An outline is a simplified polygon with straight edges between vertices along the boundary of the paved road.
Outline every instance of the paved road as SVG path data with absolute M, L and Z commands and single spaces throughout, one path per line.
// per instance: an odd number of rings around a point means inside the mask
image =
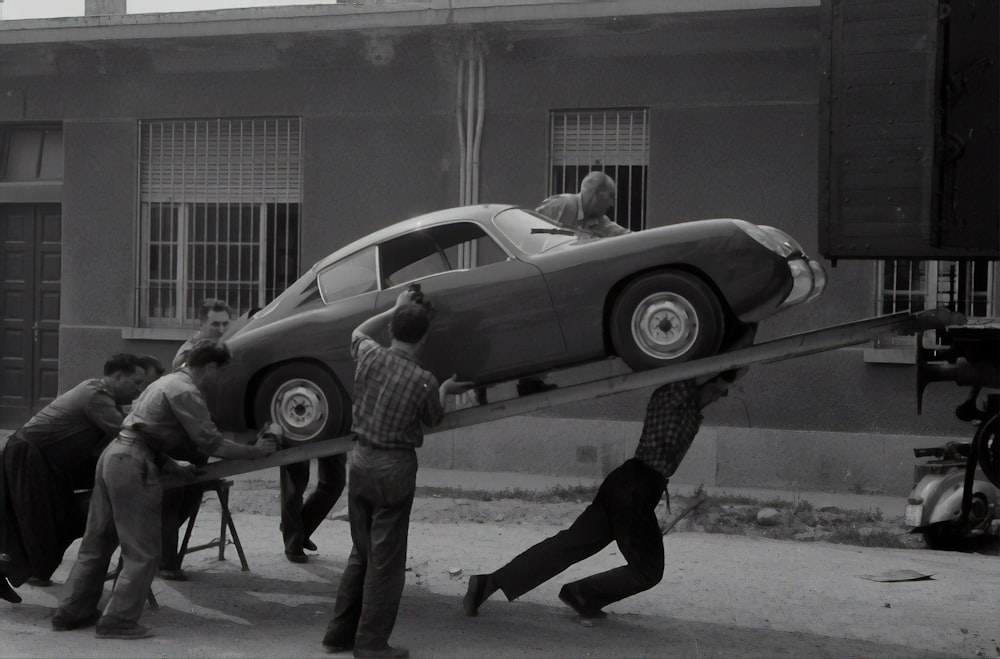
M 665 580 L 653 590 L 609 607 L 610 617 L 587 628 L 555 597 L 562 582 L 621 563 L 613 547 L 512 603 L 494 595 L 477 618 L 465 618 L 460 608 L 467 575 L 497 566 L 553 530 L 543 521 L 521 525 L 413 522 L 407 585 L 393 641 L 411 649 L 413 657 L 776 657 L 1000 657 L 1000 558 L 932 551 L 892 550 L 690 533 L 672 533 L 665 538 L 668 562 Z M 189 582 L 154 582 L 160 608 L 143 615 L 158 635 L 142 641 L 98 641 L 90 630 L 53 634 L 48 621 L 63 586 L 21 588 L 25 603 L 16 606 L 0 602 L 0 657 L 292 657 L 325 656 L 319 640 L 333 607 L 336 585 L 350 547 L 346 522 L 335 519 L 323 524 L 315 539 L 321 550 L 308 565 L 297 565 L 283 560 L 275 516 L 239 513 L 236 518 L 252 571 L 242 573 L 231 546 L 226 561 L 218 561 L 210 550 L 186 557 Z M 934 576 L 929 580 L 882 584 L 862 578 L 904 568 Z M 202 538 L 217 529 L 218 514 L 206 503 L 196 533 Z M 71 562 L 75 546 L 54 578 L 61 583 Z

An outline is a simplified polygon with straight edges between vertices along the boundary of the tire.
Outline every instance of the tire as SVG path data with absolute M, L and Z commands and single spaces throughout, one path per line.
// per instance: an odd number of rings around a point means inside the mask
M 941 522 L 925 528 L 921 532 L 924 540 L 929 549 L 948 551 L 959 551 L 967 547 L 968 541 L 965 537 L 959 525 L 952 522 Z
M 342 433 L 348 417 L 348 400 L 335 377 L 321 367 L 310 363 L 291 363 L 279 367 L 265 376 L 257 390 L 254 400 L 254 415 L 257 426 L 261 427 L 269 421 L 276 421 L 283 428 L 285 445 L 294 445 L 334 437 Z
M 976 438 L 978 463 L 984 474 L 995 487 L 1000 488 L 1000 447 L 998 447 L 998 429 L 1000 429 L 1000 415 L 995 415 L 981 425 Z
M 616 353 L 632 370 L 643 370 L 684 362 L 714 354 L 719 350 L 725 331 L 723 309 L 715 293 L 699 278 L 686 272 L 662 271 L 641 276 L 627 285 L 613 305 L 609 326 L 612 345 Z M 663 322 L 669 323 L 669 328 L 663 329 Z
M 993 518 L 990 503 L 982 493 L 976 493 L 972 496 L 968 520 L 963 525 L 955 521 L 940 522 L 924 528 L 921 532 L 925 542 L 929 548 L 938 550 L 957 551 L 965 551 L 974 549 L 976 544 L 989 536 L 984 534 L 988 529 Z

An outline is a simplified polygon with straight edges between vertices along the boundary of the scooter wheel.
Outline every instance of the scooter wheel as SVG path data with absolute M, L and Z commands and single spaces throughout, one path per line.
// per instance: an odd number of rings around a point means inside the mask
M 980 467 L 986 476 L 994 486 L 1000 488 L 1000 441 L 998 441 L 998 425 L 1000 425 L 1000 415 L 995 415 L 979 428 L 975 442 L 977 446 L 977 458 Z
M 949 551 L 959 549 L 963 546 L 963 541 L 960 530 L 955 524 L 948 522 L 943 522 L 924 528 L 921 533 L 926 544 L 930 549 Z

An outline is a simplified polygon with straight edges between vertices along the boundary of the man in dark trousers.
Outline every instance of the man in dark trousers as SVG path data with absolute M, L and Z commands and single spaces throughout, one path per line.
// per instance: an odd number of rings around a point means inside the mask
M 714 377 L 666 384 L 655 390 L 648 404 L 642 432 L 635 455 L 610 473 L 603 481 L 594 500 L 568 528 L 528 549 L 495 572 L 471 576 L 462 607 L 467 615 L 476 616 L 481 605 L 499 589 L 512 601 L 575 564 L 595 554 L 615 541 L 628 564 L 564 585 L 558 597 L 584 618 L 604 618 L 604 606 L 651 588 L 661 581 L 664 568 L 663 541 L 655 511 L 666 490 L 667 481 L 682 461 L 702 422 L 701 410 L 725 394 L 732 382 L 746 369 L 724 373 Z
M 74 490 L 88 490 L 93 487 L 95 466 L 101 452 L 118 432 L 124 416 L 121 408 L 137 396 L 145 382 L 146 372 L 136 355 L 118 353 L 104 363 L 103 377 L 86 380 L 58 397 L 36 414 L 6 440 L 0 464 L 0 497 L 4 501 L 0 531 L 0 598 L 16 603 L 21 599 L 12 588 L 32 578 L 46 583 L 59 565 L 68 546 L 83 534 L 87 515 L 74 494 Z
M 330 652 L 354 651 L 354 657 L 409 657 L 407 649 L 389 647 L 388 640 L 393 630 L 404 585 L 409 516 L 414 496 L 417 467 L 416 448 L 423 444 L 423 425 L 435 426 L 443 419 L 445 395 L 461 393 L 468 387 L 451 377 L 439 386 L 435 376 L 420 366 L 416 357 L 426 338 L 432 311 L 419 292 L 405 291 L 399 295 L 393 308 L 364 321 L 352 334 L 351 353 L 356 364 L 352 430 L 357 434 L 349 480 L 349 514 L 353 547 L 340 583 L 333 617 L 324 635 L 323 646 Z M 374 339 L 389 325 L 392 345 L 387 348 Z
M 308 497 L 303 500 L 310 479 L 310 462 L 306 461 L 280 466 L 281 529 L 286 559 L 296 563 L 304 563 L 309 561 L 304 549 L 315 551 L 317 547 L 310 537 L 330 512 L 343 492 L 346 482 L 346 454 L 316 458 L 318 483 Z
M 193 477 L 194 465 L 173 458 L 181 449 L 226 458 L 260 458 L 276 451 L 278 438 L 261 434 L 255 444 L 246 445 L 225 437 L 213 423 L 202 391 L 211 386 L 219 369 L 231 359 L 227 346 L 209 340 L 195 345 L 184 367 L 151 383 L 135 402 L 117 437 L 108 445 L 98 461 L 85 532 L 76 561 L 67 581 L 67 592 L 51 620 L 53 631 L 66 631 L 97 623 L 96 637 L 108 639 L 139 639 L 151 635 L 150 629 L 138 624 L 160 558 L 162 485 L 160 479 L 161 472 Z M 111 556 L 120 543 L 123 565 L 103 613 L 97 609 Z

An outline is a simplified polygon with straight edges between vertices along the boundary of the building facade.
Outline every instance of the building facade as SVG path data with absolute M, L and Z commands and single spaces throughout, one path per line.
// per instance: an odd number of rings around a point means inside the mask
M 242 312 L 262 306 L 320 257 L 374 229 L 429 210 L 478 202 L 505 202 L 532 207 L 552 192 L 573 191 L 584 172 L 601 167 L 620 183 L 616 220 L 636 230 L 707 217 L 737 217 L 782 228 L 816 254 L 819 2 L 747 0 L 689 3 L 640 0 L 466 2 L 428 1 L 142 15 L 124 15 L 118 2 L 92 4 L 109 15 L 0 23 L 0 134 L 3 140 L 0 221 L 4 238 L 3 377 L 0 424 L 10 428 L 59 392 L 98 372 L 107 355 L 121 351 L 156 354 L 166 362 L 196 324 L 197 304 L 205 297 L 223 297 Z M 930 388 L 917 417 L 911 346 L 902 346 L 861 346 L 755 368 L 729 399 L 711 408 L 706 424 L 718 435 L 698 460 L 713 461 L 717 476 L 726 455 L 774 485 L 803 483 L 794 464 L 778 474 L 771 466 L 808 443 L 821 462 L 835 445 L 854 457 L 871 449 L 871 465 L 845 488 L 895 490 L 909 477 L 911 446 L 969 432 L 950 412 L 962 395 L 952 384 Z M 477 429 L 468 443 L 450 433 L 428 448 L 432 464 L 471 467 L 499 433 L 515 446 L 538 446 L 533 433 L 553 421 L 551 447 L 565 443 L 564 472 L 595 475 L 629 449 L 648 391 L 549 410 L 530 419 Z M 876 315 L 902 304 L 935 306 L 943 263 L 843 261 L 832 267 L 825 296 L 764 322 L 758 335 L 764 339 Z M 996 272 L 984 263 L 974 288 L 983 315 L 995 315 Z M 525 469 L 561 462 L 557 455 L 539 462 L 536 449 L 500 468 Z M 828 467 L 835 480 L 844 469 L 837 461 Z

